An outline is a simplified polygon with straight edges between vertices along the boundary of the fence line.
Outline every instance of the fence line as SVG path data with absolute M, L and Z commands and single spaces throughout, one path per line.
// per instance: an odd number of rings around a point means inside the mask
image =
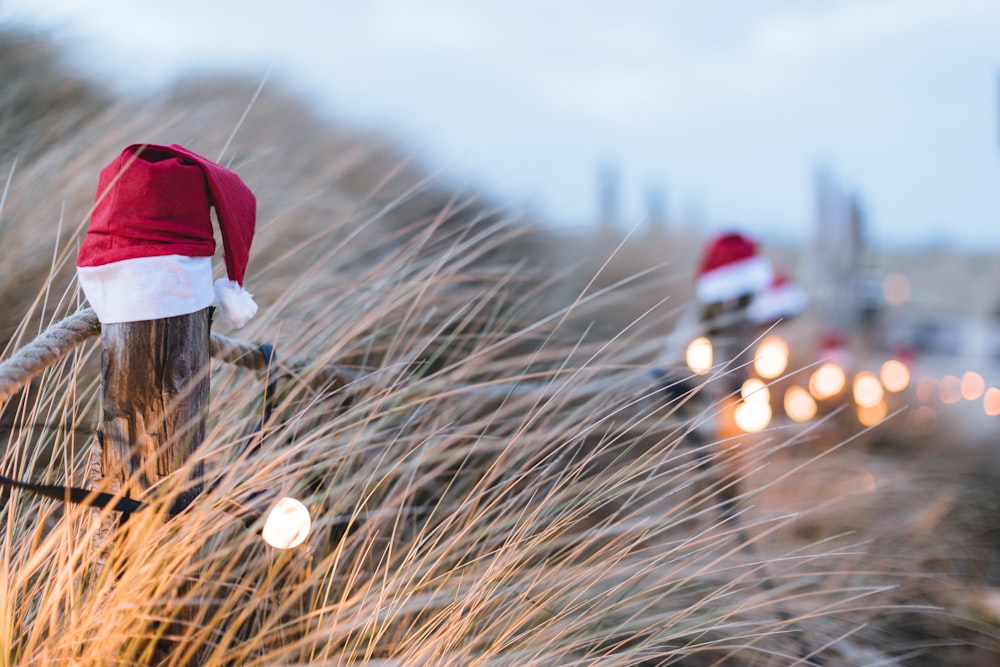
M 54 364 L 79 345 L 101 333 L 101 325 L 94 311 L 87 307 L 52 325 L 30 342 L 13 353 L 9 359 L 0 362 L 0 406 L 25 386 L 36 376 Z M 267 371 L 272 356 L 259 345 L 240 341 L 213 333 L 210 339 L 210 353 L 213 358 L 255 371 Z M 298 374 L 308 370 L 310 384 L 323 386 L 328 389 L 337 389 L 362 379 L 367 374 L 334 365 L 328 365 L 312 368 L 310 362 L 296 359 L 276 360 L 271 372 Z
M 327 392 L 351 386 L 360 392 L 371 388 L 375 371 L 353 369 L 333 364 L 318 366 L 306 359 L 276 357 L 269 346 L 234 339 L 213 332 L 210 337 L 210 354 L 214 359 L 268 375 L 272 378 L 282 375 L 295 378 L 314 388 Z M 9 359 L 0 361 L 0 407 L 34 378 L 81 344 L 101 333 L 101 325 L 93 309 L 85 308 L 53 324 L 37 337 L 13 353 Z M 474 393 L 481 396 L 504 399 L 529 394 L 543 401 L 569 390 L 569 385 L 558 381 L 557 374 L 539 378 L 492 381 L 467 385 L 449 384 L 444 393 Z M 572 391 L 580 395 L 592 395 L 614 390 L 643 395 L 654 389 L 656 383 L 646 373 L 620 372 L 588 378 L 572 385 Z

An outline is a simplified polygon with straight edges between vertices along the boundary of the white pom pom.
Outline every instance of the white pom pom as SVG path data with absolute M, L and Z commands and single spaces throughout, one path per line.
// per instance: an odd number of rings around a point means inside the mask
M 220 310 L 225 321 L 237 328 L 244 326 L 256 313 L 258 308 L 250 293 L 245 290 L 236 282 L 228 279 L 219 279 L 214 282 L 215 304 Z

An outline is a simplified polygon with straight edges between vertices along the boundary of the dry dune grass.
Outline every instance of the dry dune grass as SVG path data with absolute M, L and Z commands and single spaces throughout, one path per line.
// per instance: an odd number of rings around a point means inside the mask
M 554 299 L 545 236 L 467 196 L 448 192 L 374 141 L 322 124 L 289 97 L 230 81 L 188 82 L 155 102 L 99 103 L 100 93 L 66 82 L 79 104 L 43 100 L 18 137 L 2 137 L 18 156 L 0 214 L 2 330 L 10 350 L 81 305 L 71 270 L 99 168 L 129 142 L 176 141 L 233 166 L 258 194 L 260 226 L 247 283 L 264 308 L 239 338 L 273 343 L 279 355 L 356 367 L 365 373 L 357 383 L 337 390 L 311 382 L 312 369 L 279 384 L 274 412 L 259 433 L 264 379 L 245 370 L 214 363 L 209 429 L 197 456 L 218 483 L 181 516 L 157 521 L 179 488 L 158 488 L 152 510 L 132 516 L 98 569 L 90 511 L 15 492 L 5 495 L 0 543 L 0 664 L 341 665 L 758 665 L 991 664 L 1000 647 L 992 621 L 974 615 L 952 582 L 994 582 L 994 539 L 970 546 L 966 561 L 941 545 L 942 536 L 965 539 L 983 523 L 960 509 L 971 501 L 985 514 L 991 486 L 958 488 L 943 471 L 931 495 L 897 466 L 877 492 L 808 473 L 851 444 L 824 432 L 771 431 L 735 459 L 719 459 L 720 446 L 693 447 L 692 430 L 713 407 L 689 415 L 681 401 L 665 401 L 641 372 L 663 320 L 620 321 L 612 337 L 579 326 L 614 301 L 595 288 L 576 299 Z M 6 438 L 1 472 L 18 479 L 80 484 L 97 412 L 98 360 L 93 341 L 51 368 L 0 412 Z M 229 510 L 258 491 L 301 497 L 313 512 L 314 528 L 303 548 L 271 550 Z M 725 486 L 735 480 L 742 495 L 736 519 L 720 511 Z M 803 493 L 803 483 L 821 488 L 826 504 Z M 36 76 L 63 77 L 56 68 Z

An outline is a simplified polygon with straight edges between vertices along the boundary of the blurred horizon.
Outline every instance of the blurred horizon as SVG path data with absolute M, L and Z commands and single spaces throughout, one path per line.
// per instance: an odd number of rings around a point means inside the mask
M 330 121 L 380 135 L 452 184 L 480 192 L 510 209 L 522 210 L 555 228 L 594 229 L 609 210 L 621 232 L 645 225 L 653 207 L 671 229 L 742 229 L 763 239 L 805 244 L 815 239 L 818 173 L 832 179 L 864 209 L 867 242 L 880 249 L 947 248 L 1000 252 L 1000 60 L 994 47 L 1000 34 L 1000 5 L 983 0 L 959 0 L 953 3 L 831 1 L 801 5 L 782 1 L 751 7 L 724 1 L 693 7 L 673 2 L 506 4 L 501 8 L 438 0 L 418 5 L 386 0 L 365 4 L 292 2 L 276 7 L 261 2 L 138 5 L 112 0 L 97 9 L 75 0 L 55 0 L 42 6 L 20 0 L 0 2 L 0 24 L 44 31 L 60 46 L 70 67 L 120 93 L 147 98 L 184 77 L 230 73 L 289 88 Z

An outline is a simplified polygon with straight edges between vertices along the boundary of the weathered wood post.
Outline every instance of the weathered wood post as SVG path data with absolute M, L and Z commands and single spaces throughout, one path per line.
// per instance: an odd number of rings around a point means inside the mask
M 99 429 L 100 459 L 99 479 L 103 490 L 139 499 L 145 498 L 147 490 L 182 468 L 203 440 L 209 403 L 209 357 L 210 311 L 206 308 L 194 313 L 161 319 L 135 322 L 106 324 L 102 326 L 102 415 Z M 191 494 L 195 494 L 204 476 L 201 464 L 190 470 Z
M 164 146 L 137 144 L 128 147 L 101 171 L 91 223 L 78 255 L 78 279 L 102 325 L 102 417 L 89 472 L 92 488 L 149 501 L 149 489 L 180 471 L 204 438 L 209 400 L 209 376 L 211 305 L 217 305 L 226 321 L 241 327 L 257 309 L 242 285 L 255 225 L 256 201 L 250 190 L 234 173 L 178 145 Z M 212 257 L 216 249 L 210 208 L 215 207 L 223 241 L 228 279 L 212 282 Z M 190 468 L 185 497 L 196 496 L 204 476 L 199 465 Z M 115 531 L 119 519 L 113 517 L 102 531 Z M 170 614 L 183 620 L 184 610 Z

